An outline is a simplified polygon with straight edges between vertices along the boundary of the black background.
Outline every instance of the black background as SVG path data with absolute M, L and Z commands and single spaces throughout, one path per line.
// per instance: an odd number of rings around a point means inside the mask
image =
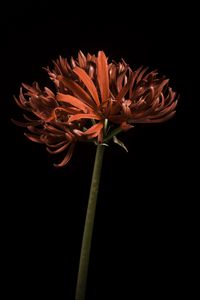
M 54 169 L 53 164 L 57 157 L 51 157 L 42 146 L 30 142 L 23 135 L 23 129 L 16 127 L 10 122 L 10 118 L 22 119 L 21 112 L 13 101 L 12 94 L 18 95 L 21 82 L 31 83 L 35 80 L 45 85 L 48 81 L 42 68 L 48 65 L 60 55 L 67 57 L 76 56 L 79 49 L 86 53 L 95 53 L 99 50 L 104 50 L 109 57 L 118 61 L 123 57 L 132 67 L 148 66 L 152 69 L 156 68 L 171 79 L 171 86 L 181 95 L 176 116 L 166 123 L 146 126 L 140 125 L 120 137 L 129 149 L 128 155 L 115 145 L 106 149 L 104 160 L 96 218 L 89 274 L 87 299 L 136 299 L 150 298 L 161 299 L 165 297 L 191 295 L 196 283 L 193 273 L 195 269 L 196 236 L 197 220 L 196 216 L 198 196 L 195 192 L 197 163 L 197 144 L 198 138 L 197 123 L 198 86 L 195 82 L 197 65 L 197 20 L 195 14 L 195 8 L 182 5 L 176 7 L 168 2 L 164 4 L 151 3 L 138 5 L 124 1 L 109 6 L 108 2 L 86 3 L 55 2 L 51 4 L 46 1 L 30 1 L 23 4 L 8 3 L 1 10 L 1 87 L 0 92 L 1 124 L 2 247 L 3 283 L 6 293 L 5 299 L 16 297 L 23 299 L 73 299 L 75 287 L 82 233 L 95 151 L 95 146 L 86 144 L 78 145 L 70 163 L 64 169 Z

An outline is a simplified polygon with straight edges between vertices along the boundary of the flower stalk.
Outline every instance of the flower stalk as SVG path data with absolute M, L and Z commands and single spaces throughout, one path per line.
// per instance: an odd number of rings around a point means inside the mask
M 87 210 L 85 223 L 83 236 L 81 250 L 79 265 L 75 300 L 85 300 L 86 289 L 88 273 L 88 270 L 90 254 L 91 244 L 93 231 L 95 215 L 99 186 L 101 171 L 102 167 L 103 157 L 105 146 L 103 145 L 98 145 L 97 147 L 95 159 L 93 172 L 91 184 L 89 197 Z

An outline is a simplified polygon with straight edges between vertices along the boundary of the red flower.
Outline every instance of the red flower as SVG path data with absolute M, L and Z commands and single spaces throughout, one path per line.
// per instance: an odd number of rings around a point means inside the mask
M 123 130 L 128 130 L 134 123 L 149 123 L 162 122 L 172 117 L 175 112 L 175 108 L 177 104 L 176 95 L 168 85 L 168 80 L 163 77 L 159 77 L 157 72 L 153 71 L 148 73 L 146 69 L 141 67 L 133 71 L 123 60 L 119 63 L 113 62 L 109 64 L 103 51 L 99 51 L 98 56 L 88 54 L 85 56 L 80 50 L 77 61 L 72 58 L 69 64 L 67 60 L 60 57 L 55 61 L 53 70 L 46 68 L 49 76 L 54 83 L 55 87 L 55 92 L 46 87 L 42 91 L 36 82 L 31 86 L 23 83 L 24 93 L 21 87 L 19 99 L 14 99 L 20 107 L 33 115 L 34 119 L 24 114 L 27 123 L 13 121 L 18 125 L 27 127 L 30 132 L 25 134 L 30 140 L 45 144 L 49 152 L 55 154 L 65 151 L 67 152 L 63 160 L 58 166 L 63 166 L 70 160 L 76 143 L 81 140 L 102 143 L 104 139 L 108 141 L 108 126 L 114 130 L 118 126 Z

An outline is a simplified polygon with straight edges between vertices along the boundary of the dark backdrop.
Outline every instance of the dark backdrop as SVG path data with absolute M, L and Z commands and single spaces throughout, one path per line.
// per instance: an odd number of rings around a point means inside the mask
M 52 162 L 57 159 L 47 154 L 43 146 L 32 143 L 23 136 L 23 129 L 16 127 L 10 122 L 11 118 L 21 119 L 21 112 L 15 104 L 12 95 L 17 95 L 21 82 L 31 83 L 35 80 L 45 84 L 47 76 L 41 67 L 48 65 L 60 55 L 67 57 L 76 56 L 79 49 L 86 53 L 95 53 L 99 50 L 104 50 L 110 59 L 120 60 L 122 56 L 132 67 L 148 66 L 152 69 L 156 68 L 171 79 L 171 86 L 181 95 L 176 116 L 171 120 L 163 124 L 137 126 L 121 138 L 130 150 L 128 154 L 116 146 L 106 148 L 99 195 L 88 281 L 88 300 L 105 299 L 141 299 L 145 298 L 161 299 L 165 297 L 191 295 L 195 285 L 195 276 L 192 275 L 196 264 L 195 260 L 197 223 L 196 210 L 198 196 L 195 192 L 195 169 L 197 169 L 197 143 L 198 138 L 197 123 L 198 86 L 195 82 L 197 65 L 197 21 L 194 8 L 182 5 L 175 7 L 170 2 L 138 5 L 124 1 L 111 5 L 100 1 L 96 3 L 62 3 L 58 1 L 50 4 L 46 1 L 30 1 L 26 3 L 8 3 L 1 10 L 1 86 L 0 105 L 1 133 L 2 247 L 3 283 L 6 293 L 5 299 L 15 298 L 26 299 L 73 299 L 83 227 L 95 151 L 95 147 L 87 144 L 78 145 L 71 161 L 64 169 L 55 169 Z

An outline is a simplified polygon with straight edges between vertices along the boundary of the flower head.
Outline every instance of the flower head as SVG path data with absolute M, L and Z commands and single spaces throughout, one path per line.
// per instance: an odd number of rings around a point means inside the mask
M 169 86 L 169 80 L 158 75 L 157 71 L 148 72 L 148 68 L 141 67 L 133 71 L 127 63 L 123 60 L 119 63 L 114 62 L 108 63 L 108 60 L 103 51 L 99 51 L 97 56 L 88 54 L 86 56 L 79 50 L 77 61 L 71 58 L 70 62 L 60 56 L 54 63 L 54 68 L 50 70 L 49 66 L 46 70 L 55 87 L 53 91 L 46 87 L 42 90 L 36 82 L 31 85 L 23 84 L 20 92 L 19 99 L 15 98 L 16 104 L 33 116 L 24 115 L 26 122 L 13 121 L 18 125 L 26 127 L 30 132 L 24 134 L 31 140 L 36 142 L 45 144 L 49 152 L 54 154 L 66 151 L 63 161 L 55 166 L 64 166 L 71 159 L 75 145 L 79 141 L 88 141 L 98 143 L 102 143 L 115 135 L 114 133 L 121 130 L 125 131 L 131 128 L 137 123 L 154 123 L 166 121 L 174 115 L 177 102 L 177 95 Z M 114 142 L 118 141 L 115 137 Z

